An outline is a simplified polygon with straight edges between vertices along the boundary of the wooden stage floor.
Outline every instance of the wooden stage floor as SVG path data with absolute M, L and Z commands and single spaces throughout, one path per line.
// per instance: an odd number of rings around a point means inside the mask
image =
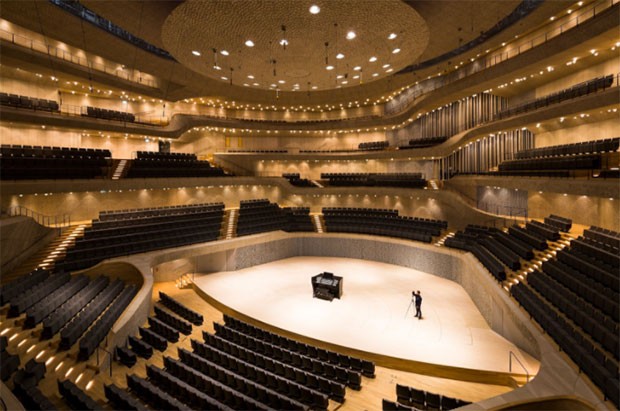
M 437 365 L 494 372 L 508 372 L 509 351 L 516 353 L 532 375 L 538 372 L 539 362 L 500 335 L 491 330 L 469 296 L 459 284 L 439 277 L 411 269 L 383 263 L 362 260 L 326 257 L 295 257 L 231 272 L 224 272 L 195 276 L 195 286 L 217 303 L 253 319 L 294 334 L 336 346 L 406 361 L 415 361 Z M 326 270 L 344 278 L 342 298 L 330 302 L 312 297 L 311 276 Z M 414 318 L 415 310 L 410 304 L 412 290 L 421 290 L 423 301 L 422 308 L 423 320 Z

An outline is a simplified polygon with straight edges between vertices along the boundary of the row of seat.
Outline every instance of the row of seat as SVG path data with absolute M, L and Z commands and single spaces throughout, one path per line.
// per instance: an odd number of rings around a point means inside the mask
M 314 232 L 314 226 L 311 219 L 309 214 L 310 210 L 309 207 L 285 207 L 281 209 L 281 213 L 283 214 L 285 222 L 285 231 L 290 232 Z
M 132 390 L 139 398 L 156 409 L 167 410 L 188 411 L 192 410 L 189 406 L 163 391 L 150 382 L 136 375 L 127 375 L 127 382 L 128 388 Z
M 45 158 L 12 157 L 0 160 L 0 179 L 5 180 L 70 179 L 85 179 L 104 178 L 107 174 L 109 165 L 107 160 L 99 158 L 89 158 L 85 159 L 79 158 Z
M 168 178 L 191 177 L 220 177 L 228 175 L 221 168 L 212 166 L 208 161 L 190 160 L 177 160 L 145 158 L 137 158 L 130 162 L 126 178 Z
M 245 394 L 209 376 L 204 374 L 184 363 L 165 355 L 164 360 L 164 366 L 167 372 L 229 407 L 236 409 L 269 410 L 268 406 Z
M 527 282 L 546 299 L 563 313 L 587 334 L 591 336 L 593 340 L 599 344 L 616 359 L 618 358 L 619 343 L 617 322 L 611 321 L 605 321 L 605 313 L 601 312 L 598 308 L 591 305 L 580 295 L 573 292 L 548 275 L 544 272 L 535 271 L 527 276 Z M 610 326 L 609 328 L 604 325 Z
M 185 335 L 190 335 L 192 331 L 192 324 L 184 319 L 178 317 L 163 309 L 156 305 L 154 307 L 154 311 L 157 319 L 181 333 Z
M 12 374 L 18 369 L 20 364 L 20 360 L 19 355 L 9 353 L 7 350 L 8 344 L 8 339 L 4 336 L 0 336 L 0 380 L 5 381 L 9 380 Z
M 554 157 L 535 159 L 520 159 L 503 161 L 498 166 L 498 171 L 502 172 L 509 171 L 536 171 L 559 170 L 589 170 L 600 169 L 602 164 L 602 158 L 600 154 L 588 154 L 563 157 Z
M 438 394 L 423 390 L 418 389 L 400 384 L 396 384 L 396 388 L 397 402 L 405 405 L 412 406 L 419 410 L 438 410 L 445 411 L 457 408 L 470 404 L 470 402 L 465 401 L 451 397 Z
M 485 247 L 480 244 L 469 242 L 462 234 L 449 238 L 447 238 L 444 243 L 448 247 L 449 247 L 471 252 L 485 267 L 493 276 L 496 280 L 501 282 L 506 280 L 506 274 L 504 266 L 500 259 L 499 259 L 490 251 Z
M 615 374 L 606 367 L 604 362 L 605 358 L 582 334 L 574 329 L 564 316 L 559 315 L 526 284 L 520 282 L 511 287 L 510 293 L 555 341 L 559 345 L 560 349 L 565 351 L 585 373 L 603 392 L 606 398 L 611 400 L 616 407 L 620 407 L 620 394 L 618 390 L 619 384 L 617 370 Z
M 15 317 L 23 313 L 29 308 L 69 281 L 71 277 L 69 273 L 59 273 L 49 276 L 46 281 L 37 284 L 15 297 L 10 301 L 10 305 L 7 316 L 10 318 Z
M 551 214 L 547 217 L 544 218 L 544 223 L 554 227 L 561 231 L 565 232 L 569 232 L 572 226 L 572 220 L 567 218 Z
M 136 285 L 129 285 L 123 289 L 119 296 L 113 301 L 111 305 L 102 316 L 100 316 L 83 338 L 79 342 L 78 360 L 87 360 L 97 348 L 125 309 L 130 303 L 137 292 Z
M 61 158 L 75 158 L 79 157 L 86 158 L 111 158 L 111 152 L 107 149 L 100 149 L 69 147 L 60 147 L 21 145 L 7 145 L 3 144 L 0 148 L 0 154 L 2 155 L 3 159 L 7 157 L 30 157 Z
M 100 211 L 98 220 L 92 221 L 94 226 L 98 221 L 125 220 L 135 218 L 188 214 L 205 211 L 224 210 L 224 203 L 202 203 L 198 204 L 182 205 L 133 209 L 129 209 L 110 211 Z
M 81 274 L 77 276 L 74 276 L 67 282 L 49 294 L 36 304 L 30 307 L 26 312 L 26 317 L 24 323 L 24 328 L 33 328 L 47 317 L 60 306 L 64 304 L 69 299 L 80 291 L 90 283 L 89 279 Z
M 330 381 L 323 379 L 322 380 L 300 370 L 296 374 L 294 368 L 288 367 L 289 374 L 285 375 L 285 369 L 282 363 L 277 363 L 262 355 L 253 353 L 233 344 L 227 344 L 224 340 L 211 336 L 208 346 L 192 339 L 192 345 L 194 353 L 218 365 L 226 368 L 243 377 L 248 378 L 277 392 L 281 395 L 304 404 L 309 407 L 320 409 L 327 409 L 329 394 L 334 389 L 338 389 L 337 394 L 331 396 L 331 398 L 340 402 L 344 401 L 344 386 L 330 385 Z M 226 347 L 231 350 L 236 349 L 235 354 L 226 351 Z M 298 377 L 302 382 L 297 382 Z
M 286 337 L 280 335 L 237 319 L 224 313 L 224 319 L 226 326 L 250 336 L 266 341 L 278 346 L 314 359 L 316 359 L 336 365 L 340 367 L 362 373 L 366 377 L 371 378 L 375 378 L 375 366 L 373 362 L 346 355 L 320 348 Z
M 59 345 L 61 349 L 68 350 L 106 309 L 122 291 L 124 287 L 122 280 L 116 280 L 112 282 L 102 291 L 75 317 L 61 330 L 61 339 Z
M 611 230 L 607 230 L 596 226 L 591 226 L 590 228 L 584 231 L 584 236 L 606 244 L 617 249 L 620 248 L 620 234 L 616 232 Z
M 148 359 L 153 355 L 153 347 L 145 341 L 133 336 L 128 336 L 128 347 L 137 355 L 143 358 Z
M 509 117 L 547 106 L 552 104 L 556 104 L 566 100 L 576 98 L 608 88 L 613 84 L 614 74 L 602 77 L 598 77 L 591 80 L 580 83 L 571 87 L 552 94 L 547 95 L 530 102 L 520 104 L 517 106 L 508 108 L 497 113 L 495 117 L 496 120 Z
M 41 268 L 37 268 L 29 273 L 16 279 L 11 282 L 4 284 L 0 286 L 0 306 L 5 304 L 35 285 L 43 282 L 51 274 L 48 270 Z
M 174 299 L 163 292 L 159 291 L 160 302 L 166 307 L 186 320 L 197 326 L 202 325 L 203 321 L 203 316 Z
M 544 147 L 530 149 L 517 152 L 514 157 L 516 159 L 521 159 L 565 156 L 598 153 L 613 152 L 617 151 L 620 146 L 620 137 L 607 139 L 581 142 L 577 143 L 559 145 Z
M 37 110 L 53 112 L 59 112 L 59 103 L 53 100 L 41 99 L 13 94 L 8 94 L 4 92 L 0 92 L 0 104 L 8 106 Z
M 241 201 L 236 229 L 239 236 L 254 234 L 258 233 L 285 229 L 286 222 L 279 206 L 275 203 L 270 203 L 269 201 L 260 199 L 260 201 L 250 202 Z
M 383 150 L 388 148 L 389 146 L 389 142 L 387 141 L 374 141 L 372 142 L 365 142 L 359 143 L 358 148 L 358 149 L 363 150 L 371 151 L 378 150 Z
M 309 410 L 309 407 L 298 401 L 281 394 L 273 389 L 278 387 L 269 386 L 267 381 L 257 382 L 252 379 L 240 375 L 197 354 L 189 351 L 182 348 L 178 348 L 178 352 L 180 361 L 189 366 L 218 381 L 226 382 L 229 387 L 233 387 L 238 391 L 250 397 L 254 398 L 259 402 L 275 409 L 298 410 Z
M 138 331 L 141 338 L 144 342 L 153 348 L 161 352 L 165 351 L 168 346 L 168 342 L 165 338 L 149 328 L 139 327 Z
M 244 334 L 237 331 L 215 323 L 217 336 L 203 331 L 203 337 L 207 346 L 215 348 L 240 360 L 285 378 L 291 381 L 321 392 L 336 401 L 343 402 L 345 395 L 345 386 L 358 390 L 361 389 L 361 373 L 350 370 L 296 353 L 289 350 Z
M 165 338 L 168 342 L 175 343 L 179 341 L 179 331 L 168 325 L 162 321 L 155 317 L 148 317 L 149 329 L 154 332 Z
M 67 379 L 63 381 L 58 380 L 58 391 L 65 400 L 72 410 L 80 410 L 99 411 L 104 409 L 98 403 L 89 396 L 74 383 Z
M 615 268 L 620 268 L 620 254 L 618 248 L 609 245 L 590 238 L 580 236 L 571 242 L 571 247 L 582 253 L 587 254 Z
M 422 188 L 426 187 L 426 180 L 422 178 L 420 173 L 322 173 L 320 178 L 328 180 L 330 185 L 335 186 L 384 186 L 395 187 Z
M 130 394 L 125 390 L 113 384 L 108 385 L 104 385 L 104 393 L 109 402 L 112 404 L 115 409 L 122 410 L 147 411 L 147 407 L 140 401 Z
M 408 145 L 404 146 L 399 146 L 400 150 L 430 147 L 441 144 L 448 140 L 448 136 L 437 136 L 433 137 L 427 137 L 411 139 L 409 140 Z
M 316 187 L 309 179 L 301 178 L 299 173 L 284 173 L 283 172 L 282 177 L 287 179 L 289 182 L 291 184 L 298 187 Z
M 105 109 L 95 107 L 87 106 L 86 111 L 82 113 L 82 115 L 95 118 L 99 118 L 109 120 L 113 120 L 125 122 L 135 122 L 135 115 L 131 113 Z
M 136 151 L 136 158 L 145 159 L 155 159 L 178 160 L 196 160 L 197 158 L 195 154 L 187 153 L 178 153 L 164 152 L 142 151 Z

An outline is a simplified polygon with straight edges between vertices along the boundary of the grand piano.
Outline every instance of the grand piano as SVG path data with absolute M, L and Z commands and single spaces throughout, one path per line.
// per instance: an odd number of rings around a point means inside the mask
M 342 295 L 343 282 L 343 278 L 338 276 L 334 276 L 333 273 L 323 272 L 312 277 L 311 280 L 313 291 L 313 297 L 324 299 L 331 301 L 334 297 L 340 299 Z

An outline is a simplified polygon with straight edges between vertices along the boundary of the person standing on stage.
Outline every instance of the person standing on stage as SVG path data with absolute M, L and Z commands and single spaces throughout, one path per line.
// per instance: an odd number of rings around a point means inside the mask
M 422 301 L 422 297 L 420 292 L 418 289 L 417 293 L 414 294 L 415 302 L 416 313 L 415 316 L 419 319 L 423 318 L 422 317 L 421 307 Z

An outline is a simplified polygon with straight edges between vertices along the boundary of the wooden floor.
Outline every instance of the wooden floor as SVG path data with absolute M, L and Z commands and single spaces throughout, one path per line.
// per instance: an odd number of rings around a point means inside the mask
M 57 390 L 57 380 L 69 379 L 103 405 L 106 401 L 102 385 L 112 383 L 126 388 L 126 374 L 136 374 L 145 378 L 147 361 L 139 358 L 137 364 L 130 369 L 117 362 L 113 362 L 111 371 L 96 371 L 96 354 L 87 362 L 75 362 L 76 348 L 67 352 L 57 352 L 58 337 L 50 342 L 38 342 L 38 329 L 17 332 L 20 319 L 7 320 L 3 314 L 0 329 L 9 329 L 8 336 L 17 335 L 9 344 L 9 351 L 13 353 L 19 350 L 23 365 L 30 357 L 48 363 L 46 376 L 39 386 L 44 394 L 60 409 L 68 409 Z M 377 367 L 375 379 L 363 378 L 361 392 L 347 389 L 346 400 L 343 405 L 330 400 L 329 410 L 380 410 L 382 398 L 395 400 L 395 384 L 398 383 L 474 402 L 510 391 L 512 387 L 474 383 L 433 377 L 381 367 Z M 178 289 L 173 282 L 155 284 L 153 296 L 153 304 L 157 303 L 159 290 L 163 291 L 184 304 L 203 314 L 205 321 L 202 327 L 194 326 L 191 336 L 183 336 L 177 344 L 169 344 L 167 350 L 162 353 L 157 350 L 148 362 L 162 368 L 164 355 L 178 358 L 177 347 L 191 349 L 190 338 L 202 340 L 201 330 L 213 331 L 213 322 L 223 322 L 222 312 L 213 307 L 191 289 Z M 105 408 L 112 409 L 107 404 Z

